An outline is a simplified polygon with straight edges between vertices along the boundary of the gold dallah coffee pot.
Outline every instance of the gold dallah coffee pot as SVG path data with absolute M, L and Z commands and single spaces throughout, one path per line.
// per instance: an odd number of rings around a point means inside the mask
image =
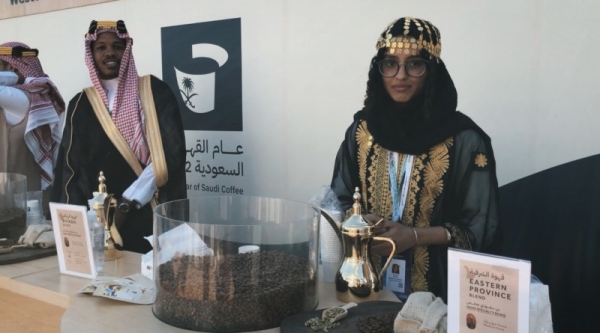
M 95 210 L 97 221 L 104 226 L 104 260 L 120 259 L 123 255 L 123 242 L 114 220 L 115 212 L 117 205 L 117 201 L 112 194 L 107 193 L 107 188 L 105 183 L 106 179 L 102 171 L 100 171 L 98 192 L 93 192 L 93 204 L 91 208 Z
M 344 257 L 336 275 L 335 281 L 336 289 L 336 298 L 343 302 L 357 302 L 377 300 L 383 288 L 381 274 L 388 266 L 396 250 L 396 246 L 393 240 L 385 237 L 381 237 L 373 236 L 374 225 L 363 218 L 361 214 L 360 195 L 359 188 L 356 188 L 353 197 L 353 214 L 339 226 L 327 213 L 322 212 L 327 221 L 334 227 L 342 243 L 343 253 Z M 385 264 L 380 271 L 375 268 L 379 265 L 374 265 L 370 252 L 371 242 L 375 240 L 388 241 L 392 246 L 392 250 Z

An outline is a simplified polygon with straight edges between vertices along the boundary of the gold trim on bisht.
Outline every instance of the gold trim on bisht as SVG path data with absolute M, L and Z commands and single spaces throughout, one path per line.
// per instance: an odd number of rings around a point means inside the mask
M 403 17 L 391 23 L 377 41 L 376 48 L 378 50 L 385 47 L 389 49 L 390 54 L 401 54 L 417 56 L 423 48 L 433 57 L 439 60 L 441 55 L 441 36 L 439 30 L 432 24 L 425 20 L 409 17 Z M 403 26 L 404 30 L 402 35 L 393 36 L 391 32 L 392 28 L 400 22 Z M 419 38 L 412 37 L 418 34 Z

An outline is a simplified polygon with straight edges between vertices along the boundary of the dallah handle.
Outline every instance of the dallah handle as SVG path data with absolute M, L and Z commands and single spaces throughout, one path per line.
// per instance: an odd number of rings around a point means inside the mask
M 396 251 L 396 245 L 394 241 L 389 238 L 385 237 L 376 237 L 378 236 L 374 237 L 373 236 L 373 240 L 387 241 L 387 242 L 391 243 L 392 247 L 392 250 L 386 262 L 382 268 L 379 272 L 379 274 L 380 274 L 385 271 L 388 266 L 390 263 Z

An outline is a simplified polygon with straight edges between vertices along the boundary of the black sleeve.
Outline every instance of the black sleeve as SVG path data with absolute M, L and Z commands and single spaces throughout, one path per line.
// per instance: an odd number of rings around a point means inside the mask
M 341 205 L 342 210 L 346 211 L 352 207 L 355 188 L 360 186 L 360 181 L 358 175 L 358 165 L 357 152 L 356 133 L 358 122 L 354 122 L 346 131 L 345 138 L 339 149 L 335 160 L 334 169 L 331 185 L 332 190 L 335 192 Z
M 62 139 L 59 149 L 57 160 L 54 171 L 55 177 L 50 201 L 55 202 L 82 205 L 87 205 L 87 197 L 91 195 L 91 191 L 86 191 L 88 184 L 86 176 L 82 174 L 87 168 L 85 159 L 80 158 L 87 155 L 83 152 L 87 151 L 85 145 L 86 140 L 82 140 L 81 136 L 78 132 L 82 129 L 72 125 L 78 124 L 77 119 L 81 112 L 85 112 L 82 107 L 82 104 L 89 104 L 84 92 L 78 94 L 69 102 Z
M 162 202 L 187 198 L 186 177 L 186 173 L 185 169 L 186 159 L 185 139 L 182 121 L 176 98 L 172 91 L 166 83 L 152 76 L 152 88 L 159 125 L 161 133 L 161 137 L 167 165 L 168 175 L 168 180 L 166 184 L 159 189 L 159 201 Z
M 467 130 L 457 134 L 455 141 L 456 149 L 453 177 L 454 189 L 451 194 L 453 197 L 451 201 L 454 208 L 450 210 L 456 212 L 450 215 L 449 220 L 442 221 L 447 229 L 451 231 L 452 239 L 452 246 L 471 250 L 480 251 L 490 245 L 498 223 L 498 189 L 494 156 L 490 143 L 485 141 L 475 130 Z

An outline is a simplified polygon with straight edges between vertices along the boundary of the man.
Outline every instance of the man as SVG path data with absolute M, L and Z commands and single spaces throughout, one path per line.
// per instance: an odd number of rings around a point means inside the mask
M 115 219 L 126 250 L 142 253 L 148 252 L 153 247 L 143 238 L 153 233 L 152 199 L 156 196 L 159 203 L 186 198 L 185 169 L 185 144 L 183 127 L 175 96 L 164 82 L 154 77 L 139 78 L 132 53 L 132 41 L 123 22 L 92 21 L 85 39 L 85 58 L 93 86 L 76 95 L 69 103 L 64 134 L 65 139 L 61 145 L 56 173 L 57 179 L 54 194 L 54 201 L 84 206 L 98 188 L 98 179 L 100 171 L 104 172 L 108 193 L 113 193 L 118 202 Z
M 0 45 L 0 172 L 17 173 L 27 176 L 28 191 L 34 191 L 45 190 L 53 181 L 53 170 L 56 160 L 62 133 L 60 126 L 60 114 L 65 110 L 65 104 L 57 88 L 44 72 L 38 57 L 38 50 L 29 48 L 25 43 L 11 42 Z

